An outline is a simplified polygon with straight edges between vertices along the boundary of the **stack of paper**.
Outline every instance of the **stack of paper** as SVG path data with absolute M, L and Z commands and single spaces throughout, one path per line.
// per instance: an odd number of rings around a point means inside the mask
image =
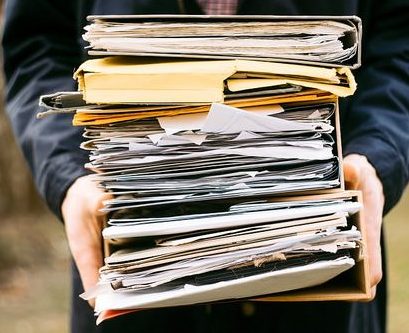
M 360 232 L 353 227 L 348 226 L 347 217 L 360 209 L 359 203 L 341 200 L 317 200 L 285 202 L 268 202 L 264 201 L 236 204 L 218 212 L 143 219 L 111 219 L 110 226 L 104 230 L 104 238 L 132 243 L 126 250 L 117 251 L 105 259 L 106 264 L 101 270 L 101 281 L 97 289 L 88 292 L 87 297 L 101 295 L 104 301 L 98 301 L 96 311 L 142 307 L 158 307 L 196 303 L 210 300 L 208 294 L 209 290 L 214 300 L 247 297 L 309 286 L 321 283 L 353 266 L 350 249 L 354 249 L 361 238 Z M 305 279 L 289 282 L 293 276 L 301 271 Z M 152 240 L 141 245 L 136 241 L 141 237 Z M 248 290 L 248 278 L 256 285 Z M 127 297 L 127 302 L 123 303 L 122 296 Z M 261 281 L 265 281 L 261 286 L 257 285 Z M 132 299 L 132 304 L 126 303 Z
M 333 17 L 325 18 L 321 17 L 239 16 L 226 16 L 222 17 L 202 16 L 186 16 L 182 18 L 178 16 L 166 15 L 152 16 L 96 16 L 90 17 L 91 24 L 85 27 L 84 39 L 90 43 L 91 54 L 109 54 L 190 57 L 243 58 L 250 58 L 287 61 L 299 61 L 349 65 L 359 51 L 360 31 L 360 21 L 355 17 Z
M 86 167 L 96 172 L 94 179 L 114 197 L 104 202 L 103 211 L 108 214 L 108 225 L 103 231 L 107 252 L 99 284 L 83 297 L 96 297 L 96 311 L 102 319 L 110 317 L 109 311 L 181 305 L 255 296 L 308 287 L 323 283 L 353 266 L 362 237 L 351 218 L 361 207 L 351 196 L 279 199 L 284 195 L 343 189 L 338 111 L 338 97 L 351 95 L 357 87 L 349 67 L 326 68 L 318 66 L 238 59 L 226 60 L 203 60 L 119 56 L 88 60 L 73 74 L 79 85 L 79 92 L 61 92 L 41 97 L 40 104 L 46 108 L 38 117 L 54 113 L 74 112 L 73 125 L 85 127 L 83 148 L 89 151 L 90 160 Z M 142 45 L 144 51 L 158 48 L 167 29 L 173 25 L 180 44 L 197 54 L 193 34 L 221 42 L 220 55 L 227 54 L 232 42 L 248 43 L 245 27 L 249 27 L 251 35 L 265 39 L 267 48 L 273 55 L 277 50 L 274 45 L 285 45 L 286 58 L 304 59 L 296 46 L 301 40 L 299 29 L 311 28 L 311 34 L 304 37 L 309 60 L 322 61 L 333 57 L 338 62 L 359 47 L 358 43 L 351 48 L 336 46 L 345 34 L 356 33 L 355 26 L 334 20 L 294 21 L 266 21 L 260 25 L 232 19 L 215 23 L 165 22 L 142 23 L 129 17 L 95 19 L 85 35 L 93 47 L 103 48 L 102 43 L 134 51 L 134 45 Z M 234 33 L 232 38 L 220 38 L 230 27 Z M 170 38 L 166 47 L 174 47 L 175 38 Z M 270 38 L 265 38 L 266 31 L 271 31 Z
M 163 117 L 144 122 L 144 130 L 138 133 L 132 128 L 122 127 L 121 135 L 115 136 L 102 134 L 97 138 L 84 142 L 83 147 L 91 151 L 88 167 L 103 172 L 98 174 L 97 178 L 105 188 L 119 196 L 106 202 L 104 211 L 112 211 L 126 208 L 173 209 L 173 205 L 221 199 L 236 198 L 336 187 L 340 185 L 338 158 L 332 153 L 334 141 L 330 134 L 334 130 L 328 120 L 334 111 L 335 104 L 324 104 L 318 108 L 310 107 L 295 108 L 287 111 L 277 109 L 272 113 L 279 112 L 280 117 L 273 117 L 265 110 L 245 111 L 221 104 L 213 104 L 209 113 L 201 113 L 170 117 Z M 300 120 L 286 120 L 286 117 Z M 148 127 L 150 134 L 145 134 Z

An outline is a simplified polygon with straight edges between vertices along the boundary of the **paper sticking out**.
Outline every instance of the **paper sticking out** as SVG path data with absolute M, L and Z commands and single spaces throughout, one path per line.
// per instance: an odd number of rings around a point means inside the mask
M 155 146 L 162 147 L 173 146 L 177 146 L 185 144 L 190 144 L 201 145 L 206 139 L 206 134 L 194 134 L 172 135 L 168 135 L 165 133 L 156 134 L 148 135 L 149 138 Z
M 176 116 L 164 117 L 157 117 L 158 121 L 161 128 L 165 130 L 166 134 L 170 135 L 173 134 L 185 131 L 196 131 L 201 129 L 206 121 L 207 116 L 207 112 L 201 112 L 203 113 L 180 115 Z
M 266 110 L 261 108 L 253 111 L 246 111 L 223 104 L 212 103 L 209 113 L 202 113 L 183 115 L 168 117 L 159 117 L 158 120 L 161 127 L 168 135 L 186 131 L 199 131 L 208 133 L 231 134 L 246 132 L 276 132 L 299 131 L 314 131 L 321 130 L 325 132 L 333 131 L 333 127 L 328 124 L 320 122 L 314 123 L 305 123 L 290 121 L 269 115 L 280 112 L 282 109 L 279 105 L 274 109 L 270 109 Z
M 157 118 L 160 125 L 165 131 L 168 135 L 190 130 L 198 130 L 202 129 L 205 124 L 208 117 L 208 112 L 201 112 L 201 113 L 181 115 L 174 116 L 160 117 Z M 262 106 L 256 107 L 252 107 L 251 110 L 248 110 L 249 113 L 264 116 L 268 116 L 279 113 L 283 112 L 284 110 L 281 106 L 277 104 L 277 105 Z
M 201 128 L 201 131 L 206 132 L 213 133 L 230 134 L 239 133 L 243 131 L 258 132 L 276 132 L 299 131 L 314 131 L 320 128 L 324 131 L 330 131 L 334 128 L 332 126 L 324 123 L 302 123 L 289 121 L 277 118 L 241 110 L 227 105 L 217 103 L 213 103 L 205 122 Z

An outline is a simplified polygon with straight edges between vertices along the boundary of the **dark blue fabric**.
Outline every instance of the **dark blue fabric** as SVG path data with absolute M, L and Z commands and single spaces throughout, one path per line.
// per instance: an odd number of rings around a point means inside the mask
M 64 196 L 67 189 L 76 178 L 86 173 L 83 165 L 88 155 L 77 148 L 81 141 L 82 129 L 71 127 L 71 116 L 51 117 L 38 121 L 35 116 L 38 110 L 38 100 L 40 95 L 63 90 L 74 90 L 75 86 L 72 77 L 73 70 L 77 67 L 80 62 L 81 50 L 78 44 L 78 18 L 77 3 L 73 1 L 8 1 L 5 6 L 5 23 L 3 40 L 4 62 L 4 68 L 6 79 L 6 92 L 7 110 L 15 133 L 34 176 L 35 181 L 40 192 L 45 198 L 52 211 L 60 217 L 60 207 Z
M 178 1 L 166 0 L 75 0 L 15 0 L 6 1 L 4 34 L 3 39 L 7 109 L 15 134 L 21 145 L 40 192 L 54 213 L 61 217 L 60 207 L 67 189 L 76 178 L 86 173 L 83 165 L 87 158 L 86 153 L 79 150 L 81 129 L 71 127 L 70 116 L 55 116 L 40 120 L 36 119 L 38 97 L 42 94 L 75 88 L 71 77 L 74 70 L 84 60 L 83 43 L 80 38 L 87 14 L 125 14 L 180 13 Z M 358 91 L 353 97 L 341 100 L 341 112 L 344 152 L 364 154 L 375 167 L 383 183 L 386 200 L 385 212 L 395 205 L 408 181 L 409 143 L 409 2 L 405 0 L 331 0 L 241 0 L 238 14 L 269 14 L 360 15 L 364 24 L 363 67 L 356 72 Z M 339 317 L 327 319 L 336 321 L 340 328 L 345 328 L 346 323 L 358 323 L 351 332 L 383 332 L 385 311 L 384 292 L 376 301 L 366 304 L 339 303 Z M 326 303 L 297 305 L 290 309 L 285 305 L 265 305 L 265 321 L 275 320 L 276 326 L 303 327 L 303 322 L 294 320 L 287 312 L 296 309 L 296 314 L 308 313 L 310 305 L 312 313 L 323 313 L 322 318 L 327 318 Z M 149 323 L 148 316 L 143 314 L 123 318 L 136 327 Z M 188 311 L 175 314 L 179 310 L 171 311 L 173 317 L 180 321 L 195 317 L 203 320 L 203 315 L 197 316 Z M 193 0 L 184 0 L 186 13 L 199 14 L 200 10 Z M 234 322 L 235 313 L 231 306 L 221 307 L 219 318 L 224 318 L 223 313 Z M 84 309 L 79 310 L 78 300 L 74 304 L 74 316 L 82 314 L 89 326 L 91 318 L 85 315 Z M 125 329 L 120 320 L 109 325 Z M 166 313 L 162 312 L 150 316 L 153 321 Z M 334 333 L 334 325 L 323 329 Z M 77 296 L 80 287 L 77 280 L 75 292 Z M 282 315 L 288 324 L 283 324 Z M 313 322 L 318 325 L 316 316 Z M 87 328 L 82 332 L 91 332 Z

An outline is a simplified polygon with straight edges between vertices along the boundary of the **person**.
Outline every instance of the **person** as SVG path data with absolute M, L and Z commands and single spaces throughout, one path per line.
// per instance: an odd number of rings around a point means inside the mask
M 359 0 L 343 1 L 259 0 L 219 1 L 187 0 L 183 1 L 161 0 L 91 0 L 87 1 L 39 0 L 6 0 L 3 40 L 7 109 L 15 133 L 33 174 L 37 186 L 52 211 L 64 222 L 71 251 L 74 259 L 71 328 L 72 332 L 152 332 L 175 331 L 208 332 L 386 332 L 386 288 L 382 251 L 381 230 L 382 214 L 386 214 L 398 201 L 408 181 L 409 167 L 409 2 L 405 0 Z M 87 159 L 86 153 L 78 149 L 81 139 L 81 129 L 71 126 L 70 116 L 54 116 L 38 121 L 36 116 L 39 95 L 59 91 L 75 90 L 72 73 L 86 57 L 81 36 L 86 16 L 92 14 L 187 14 L 218 13 L 224 10 L 230 14 L 301 15 L 359 15 L 363 22 L 363 66 L 355 72 L 359 87 L 356 95 L 341 102 L 345 177 L 349 187 L 363 190 L 372 285 L 375 296 L 371 302 L 259 303 L 240 302 L 142 311 L 105 322 L 96 328 L 92 308 L 78 297 L 83 288 L 87 289 L 97 281 L 98 269 L 102 262 L 100 230 L 104 216 L 98 213 L 102 200 L 108 196 L 91 183 L 83 166 Z

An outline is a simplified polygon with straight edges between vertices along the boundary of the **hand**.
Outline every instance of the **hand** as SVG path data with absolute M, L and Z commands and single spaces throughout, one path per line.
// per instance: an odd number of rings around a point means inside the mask
M 356 154 L 352 154 L 344 157 L 344 174 L 347 189 L 356 190 L 361 190 L 363 195 L 364 215 L 364 221 L 367 233 L 367 245 L 370 269 L 370 282 L 372 289 L 372 299 L 376 295 L 376 286 L 382 278 L 382 268 L 381 247 L 380 243 L 381 233 L 382 215 L 384 203 L 383 187 L 373 167 L 364 156 Z
M 88 176 L 84 176 L 77 179 L 68 190 L 65 198 L 62 204 L 62 214 L 64 221 L 69 246 L 75 262 L 78 268 L 84 289 L 87 290 L 98 282 L 98 271 L 103 262 L 101 233 L 105 216 L 99 211 L 103 205 L 103 201 L 111 198 L 111 195 L 98 188 L 97 183 Z M 94 306 L 93 302 L 89 302 L 91 306 Z

